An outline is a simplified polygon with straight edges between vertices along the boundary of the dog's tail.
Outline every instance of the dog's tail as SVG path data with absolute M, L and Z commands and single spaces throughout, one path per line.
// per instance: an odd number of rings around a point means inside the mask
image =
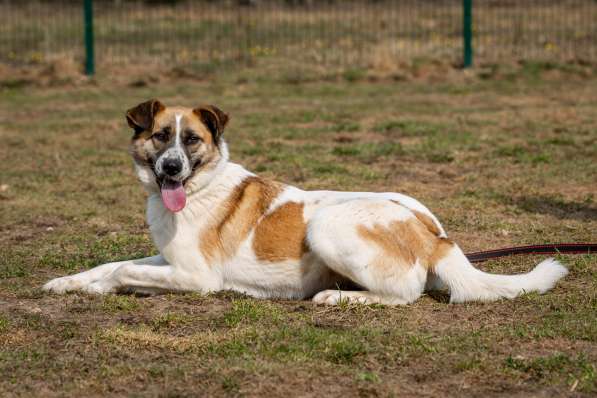
M 490 274 L 477 269 L 472 265 L 458 246 L 454 244 L 446 256 L 439 260 L 432 271 L 450 290 L 450 303 L 460 303 L 470 301 L 492 301 L 501 298 L 513 298 L 524 293 L 533 292 L 544 293 L 554 287 L 557 281 L 568 273 L 567 268 L 552 258 L 544 260 L 528 273 L 515 275 L 508 275 Z

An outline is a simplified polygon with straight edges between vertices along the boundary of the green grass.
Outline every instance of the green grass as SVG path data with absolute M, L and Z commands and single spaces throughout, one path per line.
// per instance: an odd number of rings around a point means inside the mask
M 385 142 L 383 143 L 373 143 L 357 144 L 337 146 L 332 149 L 332 154 L 342 157 L 349 157 L 356 158 L 362 162 L 367 163 L 371 163 L 376 161 L 380 158 L 385 157 L 404 155 L 405 151 L 400 143 Z
M 10 324 L 9 320 L 3 316 L 1 317 L 0 318 L 0 333 L 4 333 L 7 331 L 8 331 Z
M 278 312 L 277 308 L 265 303 L 260 303 L 253 300 L 242 299 L 232 300 L 232 308 L 223 315 L 224 322 L 228 327 L 233 328 L 243 323 L 251 323 L 262 320 L 267 317 L 271 320 L 277 320 L 280 315 Z
M 443 126 L 439 125 L 410 120 L 392 120 L 386 121 L 374 126 L 374 130 L 385 134 L 389 134 L 407 137 L 414 137 L 435 136 L 443 130 Z
M 28 85 L 3 85 L 0 97 L 0 156 L 4 165 L 0 179 L 0 243 L 0 395 L 35 395 L 47 390 L 68 395 L 164 395 L 254 396 L 334 395 L 415 395 L 423 390 L 438 396 L 454 390 L 460 395 L 539 395 L 594 394 L 597 353 L 597 263 L 594 255 L 560 257 L 572 272 L 551 292 L 491 303 L 447 304 L 444 296 L 425 296 L 411 306 L 396 307 L 343 304 L 334 308 L 318 307 L 307 301 L 259 300 L 233 293 L 164 295 L 155 297 L 66 295 L 54 297 L 38 290 L 49 278 L 87 269 L 101 263 L 156 254 L 145 224 L 144 195 L 136 180 L 126 149 L 129 137 L 122 111 L 147 98 L 158 97 L 167 104 L 215 103 L 233 116 L 226 133 L 233 160 L 260 174 L 306 188 L 369 191 L 398 191 L 417 197 L 439 216 L 451 237 L 467 251 L 550 241 L 594 241 L 597 223 L 594 186 L 597 122 L 597 79 L 543 79 L 531 66 L 509 79 L 496 75 L 465 82 L 458 80 L 430 84 L 422 80 L 372 83 L 354 71 L 333 80 L 286 69 L 273 77 L 254 69 L 217 74 L 210 80 L 173 80 L 163 84 L 127 85 L 99 76 L 96 83 L 42 88 Z M 511 258 L 482 264 L 484 270 L 502 273 L 527 272 L 541 256 Z
M 505 370 L 508 371 L 513 370 L 515 374 L 522 378 L 528 378 L 539 381 L 547 380 L 556 378 L 564 380 L 572 386 L 576 386 L 580 387 L 580 391 L 589 392 L 597 392 L 597 374 L 595 365 L 586 359 L 585 355 L 581 354 L 575 357 L 571 357 L 561 353 L 556 353 L 549 356 L 527 359 L 508 356 L 504 362 Z
M 133 296 L 126 296 L 110 295 L 108 296 L 102 297 L 101 307 L 104 312 L 111 313 L 129 312 L 137 310 L 140 306 L 138 299 Z

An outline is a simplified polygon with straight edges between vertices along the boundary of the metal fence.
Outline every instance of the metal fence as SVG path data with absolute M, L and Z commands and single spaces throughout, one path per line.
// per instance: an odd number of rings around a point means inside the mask
M 456 63 L 464 62 L 465 4 L 472 3 L 472 46 L 475 62 L 499 62 L 505 60 L 534 59 L 595 61 L 597 57 L 597 0 L 362 0 L 207 0 L 201 1 L 167 0 L 94 0 L 93 7 L 95 58 L 98 69 L 125 64 L 162 65 L 166 66 L 200 63 L 249 62 L 257 57 L 299 63 L 360 67 L 418 58 L 438 59 Z M 83 64 L 85 60 L 84 21 L 84 1 L 0 0 L 0 61 L 20 65 L 67 57 Z

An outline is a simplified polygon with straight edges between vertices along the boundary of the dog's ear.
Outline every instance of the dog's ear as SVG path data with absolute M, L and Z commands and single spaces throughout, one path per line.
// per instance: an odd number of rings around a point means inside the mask
M 158 99 L 153 99 L 142 103 L 130 109 L 126 113 L 126 118 L 129 126 L 135 130 L 135 135 L 147 130 L 151 130 L 153 126 L 154 118 L 157 113 L 165 109 L 165 107 Z
M 223 133 L 225 127 L 229 120 L 229 116 L 224 112 L 217 107 L 213 105 L 203 105 L 192 110 L 199 118 L 209 129 L 213 137 L 216 144 Z

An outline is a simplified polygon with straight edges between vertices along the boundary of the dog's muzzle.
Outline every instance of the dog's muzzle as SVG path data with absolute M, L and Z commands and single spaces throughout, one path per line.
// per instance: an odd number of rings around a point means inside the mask
M 182 161 L 176 158 L 168 158 L 163 161 L 162 168 L 163 172 L 169 177 L 173 177 L 177 175 L 182 171 L 183 167 Z

